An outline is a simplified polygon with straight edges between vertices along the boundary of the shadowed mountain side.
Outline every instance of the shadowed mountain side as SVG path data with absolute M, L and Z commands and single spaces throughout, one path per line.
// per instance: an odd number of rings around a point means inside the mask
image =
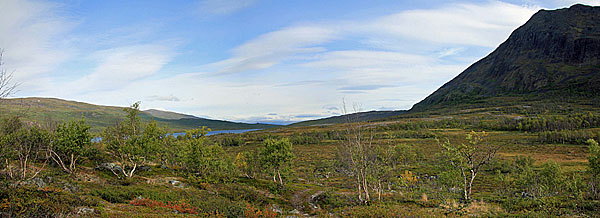
M 578 4 L 569 8 L 554 10 L 541 10 L 531 17 L 529 21 L 514 31 L 507 40 L 494 51 L 486 57 L 473 64 L 459 75 L 420 102 L 414 105 L 411 111 L 423 111 L 434 106 L 454 105 L 472 102 L 492 97 L 505 96 L 519 96 L 534 99 L 544 99 L 560 97 L 595 99 L 600 95 L 600 7 L 583 6 Z

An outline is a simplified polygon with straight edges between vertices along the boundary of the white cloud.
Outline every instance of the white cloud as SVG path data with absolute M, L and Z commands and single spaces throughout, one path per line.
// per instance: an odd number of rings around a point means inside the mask
M 397 52 L 360 50 L 344 50 L 342 51 L 335 51 L 319 54 L 315 56 L 316 60 L 302 64 L 304 66 L 318 68 L 327 68 L 348 69 L 364 67 L 375 67 L 385 65 L 407 65 L 424 64 L 433 61 L 435 59 L 417 55 Z
M 317 26 L 299 26 L 297 27 L 291 27 L 276 31 L 264 34 L 241 45 L 232 50 L 233 55 L 231 58 L 218 62 L 212 65 L 219 67 L 218 73 L 226 74 L 265 69 L 273 66 L 296 55 L 304 53 L 313 53 L 325 50 L 317 45 L 327 42 L 335 37 L 335 31 Z
M 438 9 L 413 10 L 405 11 L 395 14 L 383 17 L 367 24 L 364 28 L 389 37 L 400 37 L 422 42 L 431 43 L 495 47 L 500 42 L 506 39 L 512 30 L 526 22 L 539 8 L 535 7 L 520 6 L 512 4 L 496 1 L 490 1 L 483 4 L 451 4 Z
M 15 81 L 23 81 L 23 86 L 28 87 L 36 85 L 28 80 L 35 79 L 40 75 L 51 72 L 56 67 L 68 58 L 70 49 L 66 45 L 66 40 L 62 36 L 73 27 L 75 23 L 67 20 L 54 12 L 58 7 L 57 5 L 39 1 L 21 0 L 1 0 L 0 5 L 0 48 L 5 49 L 4 60 L 6 69 L 15 70 Z
M 100 91 L 117 89 L 134 81 L 154 75 L 157 72 L 170 60 L 174 54 L 169 47 L 157 44 L 146 44 L 142 45 L 137 45 L 118 47 L 97 51 L 90 55 L 89 59 L 94 60 L 98 64 L 92 73 L 86 75 L 81 78 L 69 83 L 61 85 L 66 88 L 61 95 L 76 93 L 87 93 Z
M 456 47 L 458 48 L 451 48 L 443 49 L 442 51 L 438 52 L 438 58 L 441 58 L 455 55 L 465 50 L 465 49 L 461 47 Z
M 204 13 L 212 14 L 217 15 L 224 15 L 231 14 L 240 10 L 248 7 L 254 4 L 257 0 L 202 0 L 199 4 L 200 11 Z

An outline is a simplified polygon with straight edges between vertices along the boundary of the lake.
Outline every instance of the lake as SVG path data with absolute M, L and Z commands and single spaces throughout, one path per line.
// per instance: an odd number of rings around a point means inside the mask
M 260 129 L 242 129 L 238 130 L 220 130 L 212 131 L 208 132 L 207 136 L 230 133 L 237 134 L 253 131 L 262 130 Z M 178 133 L 173 133 L 172 135 L 175 137 L 182 135 L 185 135 L 185 132 L 180 132 Z

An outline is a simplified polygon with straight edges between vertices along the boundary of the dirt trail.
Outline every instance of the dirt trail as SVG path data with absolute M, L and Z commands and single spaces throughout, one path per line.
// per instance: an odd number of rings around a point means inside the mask
M 296 193 L 292 196 L 291 202 L 293 207 L 301 213 L 299 214 L 310 214 L 315 212 L 321 209 L 316 205 L 314 203 L 314 198 L 315 198 L 325 192 L 323 191 L 317 191 L 312 194 L 313 195 L 309 194 L 315 189 L 308 188 Z

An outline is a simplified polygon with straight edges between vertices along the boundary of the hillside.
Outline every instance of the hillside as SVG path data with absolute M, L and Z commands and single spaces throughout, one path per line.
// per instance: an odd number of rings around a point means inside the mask
M 447 105 L 453 105 L 476 102 L 495 97 L 506 96 L 537 100 L 543 99 L 547 100 L 551 99 L 558 100 L 567 98 L 589 100 L 597 99 L 600 93 L 600 7 L 595 7 L 580 5 L 574 5 L 569 8 L 554 10 L 541 10 L 531 17 L 529 21 L 514 31 L 507 40 L 494 51 L 486 57 L 473 64 L 460 74 L 420 102 L 413 106 L 412 111 L 421 111 L 432 108 L 441 108 Z
M 306 126 L 311 126 L 324 125 L 337 124 L 349 122 L 361 122 L 377 120 L 386 118 L 401 115 L 407 111 L 399 110 L 401 111 L 378 111 L 360 112 L 351 114 L 336 116 L 313 120 L 299 122 L 287 125 L 291 127 Z
M 199 118 L 194 116 L 174 112 L 158 110 L 154 109 L 147 109 L 149 110 L 144 110 L 145 113 L 149 114 L 154 117 L 163 119 L 174 120 L 186 118 Z
M 104 106 L 90 104 L 86 103 L 49 98 L 15 98 L 13 99 L 5 99 L 0 105 L 0 118 L 17 115 L 22 117 L 26 120 L 41 123 L 49 123 L 66 121 L 78 119 L 84 117 L 87 123 L 92 126 L 92 132 L 100 132 L 107 126 L 111 125 L 125 119 L 125 114 L 122 107 Z M 171 131 L 181 131 L 206 126 L 214 130 L 249 129 L 262 129 L 274 127 L 277 125 L 263 124 L 251 124 L 201 118 L 194 117 L 194 116 L 170 112 L 154 110 L 148 110 L 143 112 L 140 116 L 144 121 L 156 120 L 159 125 L 166 126 Z

